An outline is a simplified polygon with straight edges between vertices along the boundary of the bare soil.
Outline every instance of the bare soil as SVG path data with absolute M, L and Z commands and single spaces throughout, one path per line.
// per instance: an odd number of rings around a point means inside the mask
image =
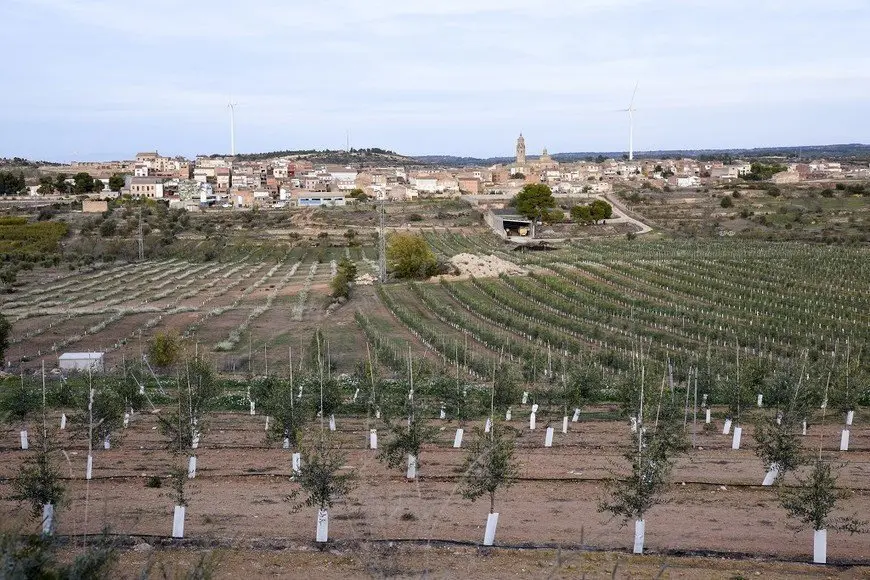
M 421 455 L 421 479 L 406 483 L 402 471 L 386 469 L 367 448 L 367 419 L 338 417 L 338 438 L 347 454 L 346 467 L 358 473 L 358 487 L 330 511 L 330 536 L 338 542 L 330 553 L 312 553 L 315 510 L 306 508 L 294 513 L 285 498 L 297 487 L 290 479 L 290 453 L 264 441 L 265 417 L 221 412 L 210 418 L 198 457 L 198 475 L 189 483 L 186 534 L 192 543 L 233 548 L 222 552 L 221 577 L 240 572 L 260 577 L 288 574 L 289 562 L 303 561 L 328 577 L 366 575 L 373 562 L 388 562 L 380 556 L 364 555 L 373 542 L 410 542 L 414 557 L 396 557 L 399 570 L 417 575 L 428 569 L 437 576 L 545 577 L 555 570 L 557 546 L 568 550 L 558 577 L 578 577 L 581 564 L 592 577 L 611 571 L 616 554 L 581 554 L 577 550 L 618 551 L 631 547 L 632 528 L 597 511 L 608 478 L 622 470 L 621 446 L 627 439 L 627 426 L 623 422 L 591 421 L 572 423 L 566 436 L 557 431 L 554 448 L 543 448 L 544 424 L 529 432 L 525 409 L 515 409 L 513 425 L 519 432 L 520 481 L 496 497 L 496 510 L 500 512 L 497 545 L 512 549 L 481 552 L 472 547 L 481 540 L 489 502 L 472 503 L 460 497 L 458 470 L 465 452 L 451 448 L 456 422 L 434 421 L 441 429 L 438 443 L 426 447 Z M 620 577 L 651 577 L 666 560 L 671 578 L 729 577 L 761 571 L 773 577 L 804 577 L 817 569 L 790 564 L 764 564 L 758 560 L 809 562 L 812 551 L 812 531 L 796 531 L 779 506 L 774 489 L 760 486 L 764 468 L 752 450 L 751 427 L 746 425 L 741 450 L 730 450 L 731 437 L 716 431 L 696 436 L 697 449 L 678 461 L 668 503 L 654 507 L 647 516 L 646 546 L 651 559 L 619 557 L 625 564 Z M 70 502 L 60 515 L 59 534 L 96 534 L 107 527 L 114 533 L 142 538 L 152 544 L 164 542 L 171 529 L 173 502 L 166 477 L 172 465 L 186 465 L 186 457 L 173 457 L 165 451 L 153 414 L 136 415 L 130 427 L 114 439 L 112 450 L 94 450 L 94 480 L 83 481 L 87 451 L 82 436 L 68 431 L 59 436 L 70 461 L 62 465 Z M 861 415 L 853 426 L 850 452 L 836 453 L 840 427 L 834 424 L 812 428 L 805 445 L 823 443 L 826 455 L 846 461 L 839 484 L 854 491 L 842 505 L 844 512 L 867 517 L 870 500 L 870 431 Z M 870 537 L 829 532 L 829 562 L 870 565 Z M 28 453 L 17 450 L 17 427 L 3 432 L 0 453 L 0 496 L 9 497 L 8 479 Z M 35 529 L 36 525 L 16 504 L 2 499 L 0 506 L 6 529 Z M 147 488 L 144 483 L 152 474 L 164 478 L 162 489 Z M 163 555 L 171 560 L 189 558 L 192 554 L 184 550 Z M 131 552 L 123 559 L 137 565 L 145 556 Z M 675 558 L 687 555 L 716 556 L 702 560 Z M 847 573 L 867 574 L 870 569 L 856 568 Z M 315 437 L 319 425 L 313 424 L 307 437 Z

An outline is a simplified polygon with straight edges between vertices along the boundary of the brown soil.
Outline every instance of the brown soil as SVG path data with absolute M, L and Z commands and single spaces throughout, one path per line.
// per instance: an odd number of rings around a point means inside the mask
M 484 578 L 503 577 L 499 567 L 485 573 L 488 558 L 467 547 L 424 550 L 418 543 L 432 540 L 475 544 L 481 541 L 488 502 L 470 503 L 459 495 L 457 470 L 465 453 L 450 448 L 456 423 L 435 421 L 442 428 L 439 442 L 423 449 L 420 481 L 406 482 L 401 471 L 386 469 L 365 446 L 367 431 L 365 419 L 338 417 L 338 437 L 347 454 L 346 467 L 358 473 L 358 488 L 330 511 L 330 536 L 340 542 L 338 552 L 328 555 L 305 554 L 316 570 L 324 567 L 340 576 L 365 573 L 365 559 L 346 542 L 405 540 L 417 541 L 420 557 L 401 561 L 402 566 L 427 566 L 447 577 L 471 572 Z M 730 450 L 730 438 L 719 432 L 697 436 L 699 448 L 677 462 L 670 502 L 652 508 L 647 517 L 647 550 L 654 555 L 702 554 L 753 559 L 752 563 L 705 560 L 712 576 L 704 576 L 694 560 L 679 560 L 671 577 L 728 577 L 732 570 L 768 569 L 754 560 L 810 561 L 813 533 L 793 530 L 777 502 L 775 490 L 759 486 L 764 470 L 752 451 L 751 430 L 747 425 L 742 450 Z M 211 417 L 198 456 L 198 477 L 189 483 L 186 534 L 193 541 L 240 548 L 281 546 L 260 559 L 256 550 L 227 551 L 232 571 L 248 570 L 254 560 L 282 565 L 288 550 L 310 550 L 315 514 L 309 507 L 294 513 L 283 499 L 297 487 L 290 481 L 290 453 L 264 441 L 264 417 L 225 413 Z M 557 431 L 554 448 L 543 449 L 544 425 L 530 433 L 525 417 L 528 411 L 516 408 L 512 425 L 519 429 L 518 458 L 521 463 L 520 481 L 497 496 L 496 509 L 501 513 L 496 543 L 502 546 L 608 550 L 625 550 L 632 540 L 632 530 L 596 510 L 612 468 L 621 466 L 620 446 L 626 439 L 626 424 L 614 422 L 572 423 L 566 436 Z M 185 457 L 174 459 L 165 451 L 152 414 L 137 415 L 131 427 L 115 438 L 113 450 L 94 450 L 94 480 L 83 481 L 86 454 L 81 436 L 64 433 L 60 441 L 70 457 L 62 472 L 75 478 L 67 481 L 70 503 L 60 516 L 60 534 L 97 533 L 107 525 L 115 533 L 144 537 L 153 543 L 170 534 L 173 500 L 167 490 L 144 487 L 148 475 L 166 476 L 171 465 L 187 463 Z M 825 452 L 849 462 L 839 483 L 855 491 L 841 506 L 845 512 L 866 516 L 870 498 L 867 481 L 870 470 L 870 432 L 860 419 L 852 429 L 851 449 L 848 453 Z M 829 532 L 828 561 L 870 564 L 870 541 L 867 536 Z M 517 576 L 544 577 L 554 568 L 553 552 L 498 552 L 492 558 L 527 571 Z M 26 453 L 16 449 L 17 428 L 3 432 L 0 477 L 12 477 Z M 8 529 L 29 529 L 35 526 L 15 504 L 3 499 L 0 508 Z M 840 426 L 830 425 L 813 429 L 806 444 L 836 450 Z M 596 555 L 589 572 L 608 570 L 615 556 Z M 655 570 L 662 560 L 641 560 L 639 570 Z M 252 573 L 265 576 L 277 568 L 254 568 Z M 564 569 L 565 577 L 577 576 L 580 568 Z M 571 551 L 575 564 L 588 558 Z M 8 496 L 8 483 L 1 484 L 0 495 Z M 317 424 L 308 433 L 315 437 Z

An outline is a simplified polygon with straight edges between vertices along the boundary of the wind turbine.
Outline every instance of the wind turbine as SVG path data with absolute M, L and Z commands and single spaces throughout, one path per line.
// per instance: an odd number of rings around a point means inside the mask
M 234 102 L 231 99 L 227 106 L 229 110 L 230 116 L 230 126 L 231 148 L 231 155 L 235 157 L 235 149 L 234 126 L 234 110 L 238 103 Z
M 633 161 L 633 114 L 636 110 L 634 107 L 634 102 L 639 82 L 637 81 L 628 108 L 620 110 L 623 112 L 628 112 L 629 118 L 629 155 L 628 159 Z

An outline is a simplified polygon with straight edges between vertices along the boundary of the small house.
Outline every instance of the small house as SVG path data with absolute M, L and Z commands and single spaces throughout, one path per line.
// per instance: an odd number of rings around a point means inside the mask
M 59 356 L 59 368 L 62 370 L 75 371 L 90 371 L 101 372 L 104 368 L 104 352 L 83 352 L 79 353 L 64 353 Z

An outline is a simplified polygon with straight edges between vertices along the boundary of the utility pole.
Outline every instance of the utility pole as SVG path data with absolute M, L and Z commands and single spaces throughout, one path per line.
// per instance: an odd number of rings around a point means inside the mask
M 385 193 L 381 193 L 382 197 L 380 205 L 379 238 L 379 279 L 381 283 L 385 283 L 387 275 L 386 272 L 386 241 L 385 218 Z

